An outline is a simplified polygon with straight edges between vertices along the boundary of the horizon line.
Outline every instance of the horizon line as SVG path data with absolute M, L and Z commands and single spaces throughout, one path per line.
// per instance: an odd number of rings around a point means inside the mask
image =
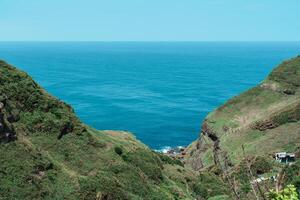
M 0 40 L 0 42 L 300 42 L 300 40 Z

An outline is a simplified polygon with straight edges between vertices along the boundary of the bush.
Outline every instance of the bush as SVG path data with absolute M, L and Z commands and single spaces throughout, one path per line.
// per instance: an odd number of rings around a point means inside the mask
M 287 166 L 284 170 L 285 176 L 284 181 L 285 185 L 287 185 L 291 184 L 295 186 L 298 191 L 299 196 L 300 194 L 300 178 L 299 174 L 300 170 L 300 162 L 298 159 L 298 161 L 293 164 L 294 165 Z
M 299 72 L 300 60 L 299 58 L 295 58 L 288 61 L 284 62 L 274 69 L 269 76 L 269 79 L 273 81 L 275 81 L 290 87 L 299 87 L 300 85 L 300 74 Z
M 123 153 L 123 151 L 121 147 L 115 147 L 114 149 L 115 153 L 116 153 L 121 156 Z
M 272 168 L 272 163 L 268 160 L 269 159 L 261 156 L 259 156 L 255 158 L 254 162 L 251 166 L 251 170 L 258 175 L 263 174 L 269 172 Z
M 217 195 L 219 196 L 215 196 L 208 199 L 209 200 L 231 200 L 231 198 L 227 195 Z
M 289 185 L 281 191 L 278 192 L 272 191 L 268 194 L 268 198 L 271 200 L 298 200 L 298 195 L 296 191 L 296 189 L 294 185 Z
M 178 165 L 183 167 L 184 166 L 182 162 L 178 159 L 169 157 L 170 156 L 165 155 L 162 153 L 156 153 L 159 157 L 163 163 L 168 164 L 174 165 Z
M 193 190 L 196 194 L 198 196 L 202 198 L 207 199 L 210 197 L 212 197 L 220 195 L 227 195 L 231 192 L 228 191 L 228 187 L 220 178 L 215 175 L 211 173 L 202 173 L 204 174 L 200 174 L 197 182 L 195 183 L 197 184 L 192 185 Z
M 161 161 L 157 155 L 153 153 L 143 149 L 139 149 L 139 150 L 122 155 L 123 160 L 137 167 L 151 179 L 155 181 L 159 182 L 163 179 L 162 170 L 163 167 Z
M 82 178 L 79 179 L 80 193 L 80 199 L 86 200 L 95 199 L 96 199 L 97 196 L 99 199 L 118 200 L 128 199 L 128 197 L 129 193 L 123 190 L 120 186 L 117 180 L 110 174 L 108 174 L 100 173 L 93 177 L 89 177 L 88 179 Z

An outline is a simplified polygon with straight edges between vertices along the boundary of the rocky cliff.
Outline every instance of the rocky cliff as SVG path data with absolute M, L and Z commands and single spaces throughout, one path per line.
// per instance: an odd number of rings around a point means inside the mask
M 227 165 L 234 165 L 239 163 L 246 155 L 258 156 L 262 156 L 270 158 L 277 152 L 299 152 L 300 144 L 300 55 L 298 57 L 285 61 L 273 70 L 269 76 L 257 86 L 233 98 L 217 109 L 208 115 L 202 125 L 202 132 L 200 138 L 188 147 L 188 157 L 186 161 L 189 166 L 196 170 L 201 170 L 216 166 L 223 168 Z

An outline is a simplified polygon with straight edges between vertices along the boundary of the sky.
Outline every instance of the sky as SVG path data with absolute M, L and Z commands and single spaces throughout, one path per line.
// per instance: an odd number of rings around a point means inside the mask
M 300 0 L 182 0 L 0 0 L 0 41 L 300 41 Z

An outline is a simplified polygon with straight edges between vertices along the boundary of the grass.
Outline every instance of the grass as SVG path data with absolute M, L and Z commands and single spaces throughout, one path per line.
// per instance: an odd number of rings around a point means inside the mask
M 180 161 L 155 152 L 140 142 L 131 133 L 120 131 L 101 131 L 90 128 L 79 120 L 70 106 L 50 95 L 31 79 L 27 74 L 0 60 L 0 102 L 4 103 L 4 107 L 0 112 L 6 130 L 0 130 L 0 185 L 0 199 L 22 199 L 26 200 L 43 199 L 105 199 L 109 200 L 126 199 L 145 199 L 149 200 L 160 199 L 193 199 L 204 194 L 196 190 L 195 186 L 199 181 L 199 174 L 184 167 Z M 17 134 L 14 139 L 8 140 L 6 134 L 7 129 Z M 220 181 L 215 178 L 211 183 Z
M 214 143 L 207 135 L 202 135 L 199 141 L 200 144 L 198 150 L 193 144 L 189 147 L 188 152 L 194 152 L 187 160 L 187 164 L 191 166 L 197 162 L 203 164 L 202 169 L 209 169 L 214 168 L 215 163 L 213 162 L 214 148 L 219 150 L 217 151 L 222 153 L 218 156 L 221 161 L 221 165 L 224 165 L 224 158 L 223 154 L 227 153 L 229 160 L 233 165 L 232 170 L 241 163 L 245 156 L 261 156 L 266 159 L 271 159 L 276 152 L 299 152 L 300 146 L 300 111 L 299 107 L 300 103 L 300 56 L 284 62 L 274 69 L 268 77 L 259 85 L 233 98 L 207 116 L 205 123 L 208 130 L 216 136 L 218 140 Z M 272 164 L 273 170 L 277 170 L 278 165 Z M 246 153 L 244 155 L 242 148 L 243 146 Z M 243 190 L 247 190 L 246 184 Z
M 300 56 L 285 62 L 275 68 L 263 84 L 271 82 L 283 87 L 289 85 L 297 92 L 293 95 L 289 95 L 277 90 L 260 85 L 230 100 L 207 116 L 207 123 L 209 127 L 219 138 L 221 147 L 230 154 L 233 161 L 238 162 L 242 156 L 242 152 L 241 148 L 244 144 L 246 153 L 250 154 L 265 155 L 270 155 L 277 151 L 285 151 L 283 150 L 295 151 L 299 145 L 300 141 L 299 134 L 300 126 L 299 122 L 300 118 L 300 111 L 299 107 L 300 103 L 300 95 L 298 91 L 300 90 Z M 207 161 L 208 157 L 204 156 L 204 163 L 213 164 Z M 273 128 L 268 128 L 267 123 L 271 123 Z M 256 127 L 262 127 L 262 130 L 256 130 Z
M 208 136 L 202 135 L 200 142 L 193 142 L 186 152 L 190 156 L 185 165 L 180 161 L 155 152 L 140 142 L 131 133 L 120 131 L 101 131 L 90 128 L 79 120 L 70 106 L 50 95 L 37 84 L 25 73 L 20 71 L 0 60 L 0 102 L 4 103 L 4 108 L 0 112 L 4 129 L 0 129 L 0 152 L 5 152 L 0 154 L 0 199 L 116 199 L 209 199 L 230 199 L 232 195 L 227 183 L 216 175 L 220 169 L 214 165 L 213 157 L 214 153 L 213 149 L 217 144 L 221 152 L 227 152 L 234 169 L 242 163 L 244 156 L 241 146 L 245 148 L 245 156 L 253 156 L 261 158 L 252 166 L 257 171 L 263 169 L 263 173 L 273 173 L 277 165 L 271 164 L 271 170 L 267 161 L 275 152 L 284 151 L 293 152 L 299 150 L 300 144 L 299 90 L 300 83 L 299 70 L 300 56 L 282 64 L 272 72 L 270 76 L 260 85 L 239 96 L 234 98 L 207 116 L 206 122 L 210 131 L 218 137 L 219 144 L 214 143 Z M 293 177 L 298 169 L 298 164 L 293 168 L 289 168 L 287 182 L 299 185 L 299 179 Z M 267 122 L 273 122 L 276 126 L 262 130 L 258 129 L 255 125 L 260 124 L 264 127 Z M 249 191 L 249 187 L 244 181 L 239 189 L 243 192 Z M 207 170 L 200 172 L 194 172 L 191 168 L 200 166 Z M 7 131 L 11 132 L 15 137 L 7 138 Z M 239 179 L 243 179 L 243 173 L 239 173 Z

